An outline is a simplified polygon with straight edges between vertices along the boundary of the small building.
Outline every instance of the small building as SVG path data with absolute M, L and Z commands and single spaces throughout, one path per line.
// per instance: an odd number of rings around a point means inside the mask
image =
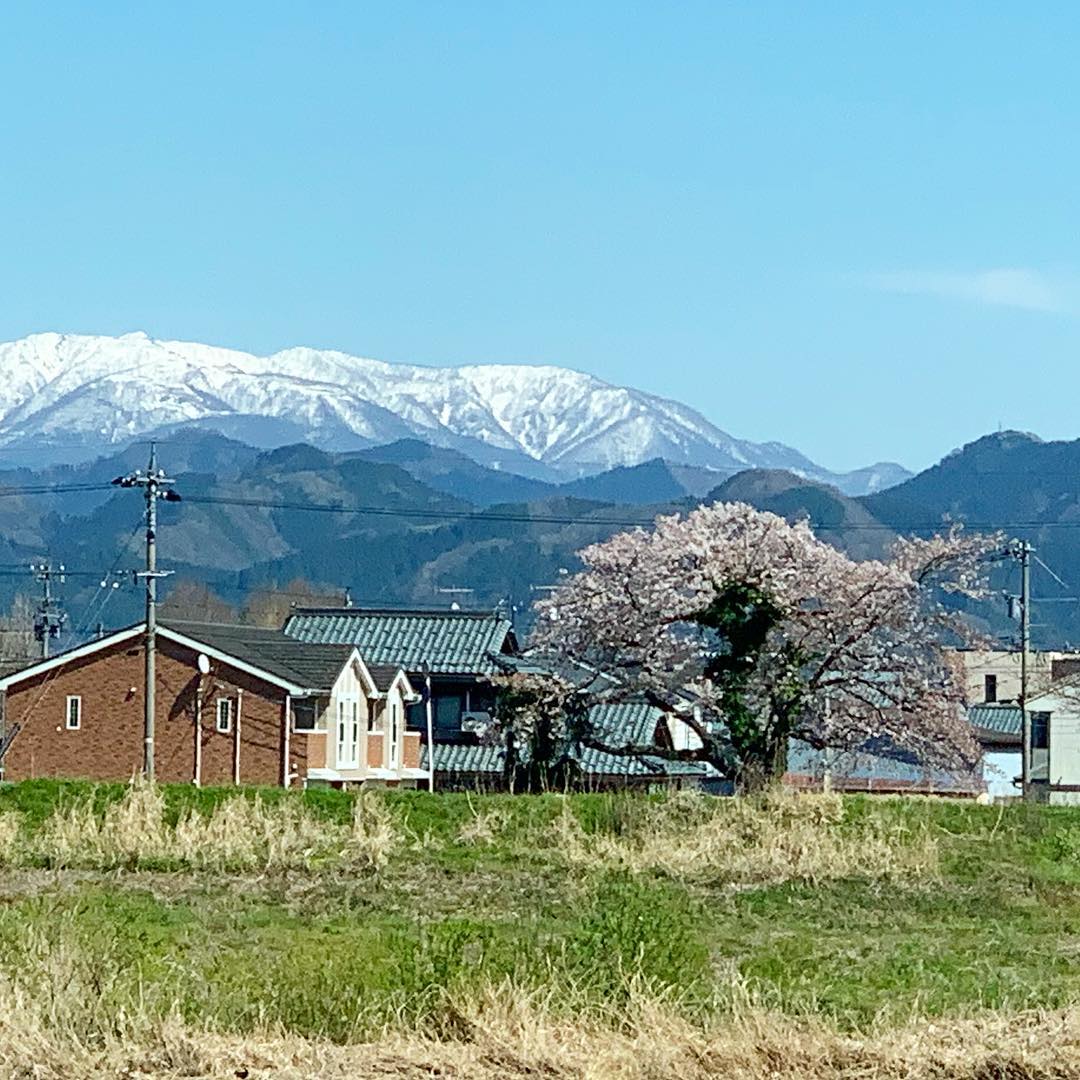
M 477 733 L 489 724 L 494 710 L 495 692 L 491 678 L 501 670 L 497 658 L 515 655 L 519 647 L 510 621 L 499 612 L 459 610 L 408 610 L 351 608 L 297 608 L 281 629 L 285 636 L 310 645 L 355 646 L 370 664 L 387 664 L 403 668 L 417 691 L 423 693 L 430 681 L 433 736 L 436 743 L 477 745 Z M 409 728 L 426 733 L 426 705 L 420 700 L 408 708 Z
M 993 704 L 1015 702 L 1020 695 L 1021 667 L 1021 653 L 1016 650 L 972 648 L 952 650 L 960 666 L 964 682 L 966 700 L 973 704 Z M 1030 694 L 1048 688 L 1053 682 L 1080 670 L 1080 653 L 1066 650 L 1032 650 L 1029 654 L 1029 666 L 1028 675 Z
M 715 770 L 706 763 L 688 760 L 674 760 L 655 754 L 624 754 L 587 747 L 571 748 L 567 785 L 577 790 L 599 791 L 621 789 L 645 790 L 723 787 Z M 589 712 L 590 727 L 613 749 L 666 744 L 669 748 L 678 746 L 686 725 L 652 705 L 641 701 L 630 701 L 596 703 Z M 476 741 L 472 743 L 435 743 L 434 764 L 439 790 L 507 790 L 505 771 L 506 749 L 502 744 Z M 421 762 L 426 769 L 429 765 L 428 748 L 423 746 Z
M 995 799 L 1018 797 L 1021 793 L 1020 783 L 1022 768 L 1021 752 L 1022 712 L 1018 705 L 1011 703 L 985 703 L 969 706 L 967 713 L 968 720 L 983 751 L 983 775 L 988 797 Z M 1045 747 L 1033 747 L 1033 762 L 1045 768 L 1046 760 Z
M 419 697 L 402 668 L 368 662 L 354 646 L 311 647 L 273 630 L 170 620 L 159 627 L 156 640 L 155 775 L 160 781 L 205 784 L 329 785 L 378 784 L 413 786 L 428 775 L 420 766 L 419 735 L 406 729 L 405 712 Z M 6 780 L 47 777 L 126 780 L 141 769 L 143 760 L 145 625 L 140 623 L 0 678 L 3 705 L 2 766 Z

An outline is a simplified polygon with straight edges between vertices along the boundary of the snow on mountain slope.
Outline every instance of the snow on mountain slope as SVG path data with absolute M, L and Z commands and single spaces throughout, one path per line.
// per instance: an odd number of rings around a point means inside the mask
M 21 445 L 78 444 L 96 448 L 192 422 L 226 431 L 261 432 L 264 444 L 301 439 L 332 450 L 374 445 L 410 436 L 459 450 L 487 465 L 563 479 L 657 458 L 714 469 L 725 474 L 750 467 L 782 468 L 861 491 L 887 473 L 888 466 L 844 476 L 828 473 L 791 448 L 778 443 L 757 444 L 733 438 L 684 405 L 563 368 L 502 365 L 438 368 L 390 364 L 330 350 L 291 348 L 267 357 L 196 343 L 152 340 L 141 332 L 114 337 L 46 333 L 0 345 L 0 450 Z

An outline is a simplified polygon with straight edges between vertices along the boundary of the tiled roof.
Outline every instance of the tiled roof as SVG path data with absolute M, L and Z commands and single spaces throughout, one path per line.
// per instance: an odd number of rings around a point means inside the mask
M 247 626 L 175 620 L 162 621 L 162 626 L 306 689 L 329 691 L 352 652 L 352 646 L 313 646 L 288 638 L 278 630 Z
M 525 675 L 556 675 L 579 691 L 600 693 L 618 686 L 619 682 L 615 677 L 583 663 L 573 662 L 561 657 L 551 657 L 536 651 L 516 655 L 506 654 L 497 656 L 496 661 L 499 668 L 507 673 Z
M 304 643 L 356 645 L 367 663 L 399 665 L 414 674 L 420 673 L 426 661 L 433 673 L 491 675 L 497 670 L 493 657 L 513 643 L 511 623 L 499 614 L 461 611 L 395 611 L 346 608 L 342 609 L 299 609 L 291 615 L 283 629 L 287 636 Z
M 365 664 L 377 690 L 384 693 L 388 690 L 401 669 L 399 665 L 387 664 Z M 310 646 L 310 648 L 318 648 L 323 649 L 340 648 L 337 646 Z M 347 646 L 346 649 L 350 652 L 354 646 Z
M 671 761 L 651 755 L 641 756 L 625 756 L 584 747 L 576 759 L 586 777 L 657 777 L 672 776 L 705 778 L 714 774 L 709 766 L 701 762 Z M 594 728 L 610 745 L 621 746 L 652 744 L 657 721 L 663 716 L 657 708 L 642 702 L 625 702 L 596 705 L 589 714 Z M 503 747 L 468 744 L 437 744 L 435 755 L 436 772 L 442 772 L 499 775 L 503 768 Z M 421 767 L 426 767 L 426 746 L 422 751 Z
M 632 702 L 604 703 L 594 706 L 589 713 L 590 723 L 598 738 L 611 746 L 625 746 L 653 744 L 657 725 L 663 718 L 662 712 L 650 703 Z M 584 749 L 579 760 L 585 773 L 609 775 L 705 775 L 712 771 L 705 763 L 662 759 L 654 756 L 628 757 L 593 749 Z
M 968 707 L 967 714 L 970 724 L 978 731 L 999 735 L 1021 737 L 1022 713 L 1020 707 L 1012 704 L 981 704 Z
M 502 775 L 503 766 L 503 749 L 497 746 L 470 744 L 436 744 L 435 759 L 436 771 L 463 774 L 482 774 L 494 777 Z M 424 769 L 428 767 L 428 746 L 422 745 L 420 767 Z

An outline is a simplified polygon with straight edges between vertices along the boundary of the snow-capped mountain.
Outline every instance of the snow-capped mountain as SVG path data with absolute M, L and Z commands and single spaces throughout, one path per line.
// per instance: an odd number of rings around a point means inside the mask
M 558 480 L 657 458 L 713 469 L 724 475 L 750 467 L 787 469 L 859 494 L 897 483 L 908 475 L 899 465 L 879 465 L 851 474 L 832 474 L 781 443 L 759 444 L 733 438 L 684 405 L 563 368 L 500 365 L 441 368 L 391 364 L 330 350 L 291 348 L 266 357 L 195 343 L 155 340 L 140 332 L 117 337 L 44 333 L 0 346 L 0 451 L 22 446 L 63 447 L 69 457 L 182 425 L 204 425 L 262 447 L 303 440 L 328 449 L 349 449 L 385 443 L 409 436 L 462 451 L 483 464 Z

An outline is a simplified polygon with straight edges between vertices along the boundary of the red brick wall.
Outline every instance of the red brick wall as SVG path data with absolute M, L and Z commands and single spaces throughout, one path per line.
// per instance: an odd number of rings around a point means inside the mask
M 367 766 L 370 768 L 379 768 L 383 767 L 383 735 L 379 733 L 368 732 L 367 737 Z
M 420 764 L 420 734 L 417 732 L 412 732 L 406 731 L 404 738 L 404 766 L 411 768 L 418 768 Z
M 15 780 L 33 777 L 71 777 L 123 781 L 141 769 L 143 749 L 143 651 L 141 641 L 132 639 L 13 686 L 6 695 L 6 723 L 23 725 L 4 758 L 5 778 Z M 282 776 L 284 691 L 213 660 L 211 673 L 202 681 L 202 784 L 232 783 L 237 700 L 241 696 L 240 782 L 280 785 Z M 161 782 L 191 782 L 195 756 L 195 695 L 198 678 L 195 653 L 159 637 L 156 673 L 155 772 Z M 218 733 L 215 728 L 217 698 L 228 695 L 233 701 L 233 733 Z M 66 697 L 73 694 L 83 696 L 81 729 L 65 729 Z M 306 770 L 306 736 L 291 734 L 290 756 L 302 778 Z

